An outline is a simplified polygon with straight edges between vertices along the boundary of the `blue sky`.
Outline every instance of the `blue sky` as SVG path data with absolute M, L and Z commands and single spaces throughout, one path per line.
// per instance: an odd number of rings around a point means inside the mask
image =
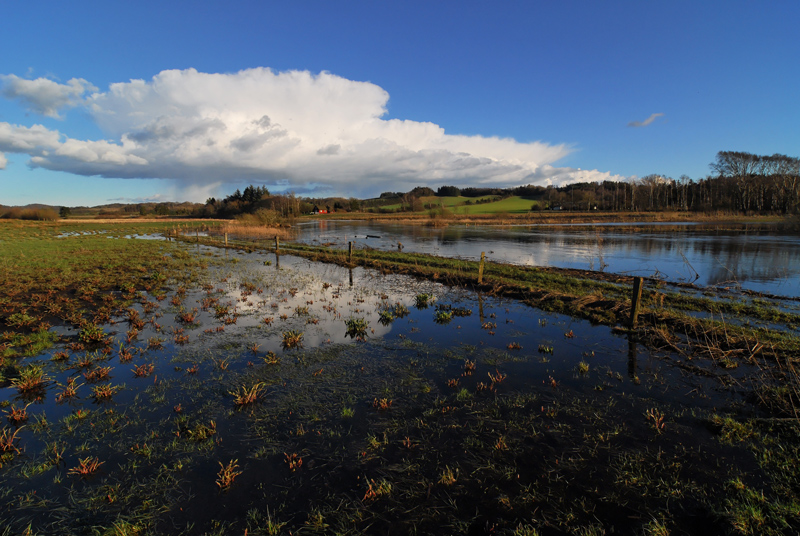
M 578 180 L 625 180 L 650 174 L 705 176 L 717 150 L 800 156 L 799 43 L 800 3 L 795 1 L 753 2 L 358 2 L 138 2 L 7 2 L 2 5 L 3 28 L 0 37 L 0 204 L 42 203 L 73 205 L 148 200 L 204 200 L 252 183 L 305 195 L 340 194 L 366 197 L 419 185 L 508 186 L 519 184 L 563 184 Z

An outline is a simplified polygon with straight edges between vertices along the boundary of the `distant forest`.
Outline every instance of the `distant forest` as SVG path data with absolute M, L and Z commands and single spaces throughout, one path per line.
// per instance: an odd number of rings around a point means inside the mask
M 360 200 L 353 198 L 301 198 L 294 195 L 270 195 L 266 188 L 250 186 L 242 192 L 238 191 L 221 200 L 211 198 L 194 213 L 198 216 L 229 217 L 262 209 L 274 211 L 282 216 L 306 214 L 316 209 L 324 209 L 330 212 L 368 211 L 377 212 L 418 211 L 426 208 L 421 198 L 458 196 L 477 199 L 517 196 L 532 200 L 534 209 L 621 211 L 675 211 L 797 214 L 800 210 L 800 158 L 777 154 L 765 156 L 744 152 L 720 151 L 710 166 L 712 174 L 696 180 L 684 175 L 677 179 L 657 174 L 652 174 L 630 182 L 609 181 L 578 183 L 560 187 L 527 185 L 511 188 L 490 188 L 442 186 L 435 190 L 429 187 L 417 187 L 408 192 L 384 192 L 377 199 Z
M 232 194 L 219 200 L 213 197 L 207 199 L 206 203 L 195 211 L 194 216 L 228 218 L 243 214 L 260 214 L 263 218 L 268 217 L 267 212 L 273 213 L 277 216 L 286 217 L 308 214 L 316 210 L 324 209 L 328 212 L 345 211 L 357 211 L 361 209 L 361 201 L 354 198 L 300 198 L 293 193 L 278 195 L 271 195 L 267 188 L 250 185 L 242 191 L 238 189 Z
M 408 192 L 384 192 L 377 198 L 364 200 L 340 197 L 318 198 L 299 197 L 292 193 L 272 195 L 266 187 L 251 185 L 220 199 L 210 198 L 204 203 L 167 203 L 113 204 L 93 209 L 61 207 L 59 216 L 90 214 L 113 217 L 131 213 L 212 218 L 254 218 L 259 223 L 274 223 L 280 219 L 315 212 L 388 212 L 420 211 L 435 204 L 430 202 L 431 197 L 467 197 L 467 204 L 487 202 L 495 198 L 518 196 L 532 201 L 530 210 L 667 211 L 717 212 L 776 214 L 800 214 L 800 158 L 777 154 L 771 156 L 731 151 L 720 151 L 710 165 L 711 173 L 704 178 L 692 179 L 685 175 L 677 179 L 657 174 L 653 174 L 628 182 L 612 181 L 577 183 L 559 187 L 530 185 L 511 188 L 490 188 L 442 186 L 435 190 L 429 187 L 417 187 Z M 0 207 L 0 218 L 27 219 L 56 219 L 59 207 L 34 205 L 27 207 Z
M 612 181 L 576 183 L 561 187 L 523 186 L 508 189 L 443 186 L 434 192 L 431 188 L 418 187 L 408 193 L 388 192 L 381 194 L 380 199 L 414 206 L 413 199 L 425 196 L 462 196 L 471 198 L 520 196 L 535 201 L 544 209 L 623 211 L 684 211 L 707 212 L 715 211 L 794 214 L 800 213 L 800 158 L 777 154 L 764 156 L 743 152 L 721 151 L 710 166 L 713 173 L 704 178 L 694 180 L 685 175 L 677 179 L 657 174 L 652 174 L 630 182 L 616 182 Z
M 565 186 L 520 186 L 513 188 L 488 188 L 441 186 L 436 190 L 421 185 L 408 192 L 384 192 L 377 199 L 334 198 L 302 198 L 293 194 L 271 195 L 265 187 L 249 186 L 222 199 L 209 198 L 204 205 L 195 207 L 193 216 L 227 218 L 260 212 L 263 218 L 267 210 L 281 217 L 295 216 L 323 209 L 329 212 L 395 212 L 424 210 L 425 205 L 420 199 L 433 196 L 479 198 L 519 196 L 533 201 L 532 206 L 540 210 L 667 211 L 766 213 L 797 214 L 800 210 L 800 158 L 777 154 L 766 156 L 734 151 L 720 151 L 710 166 L 712 173 L 704 178 L 695 180 L 683 175 L 679 179 L 653 174 L 628 182 L 605 181 L 576 183 Z

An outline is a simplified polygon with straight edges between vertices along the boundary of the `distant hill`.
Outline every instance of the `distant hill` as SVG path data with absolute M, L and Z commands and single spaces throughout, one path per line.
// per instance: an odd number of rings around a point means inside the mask
M 44 204 L 28 204 L 23 206 L 17 205 L 6 205 L 0 204 L 0 209 L 8 209 L 15 208 L 36 210 L 49 209 L 58 211 L 60 208 L 60 204 L 59 206 L 55 206 Z

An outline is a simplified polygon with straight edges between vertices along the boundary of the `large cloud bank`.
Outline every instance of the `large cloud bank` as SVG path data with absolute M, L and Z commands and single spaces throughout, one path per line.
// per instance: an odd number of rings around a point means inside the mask
M 35 113 L 60 119 L 68 108 L 80 107 L 89 113 L 107 138 L 103 140 L 79 140 L 39 125 L 26 126 L 0 122 L 0 169 L 7 163 L 3 152 L 29 154 L 31 166 L 83 175 L 116 178 L 154 178 L 177 179 L 187 187 L 201 188 L 213 184 L 244 181 L 286 186 L 300 192 L 318 189 L 352 195 L 374 195 L 385 190 L 404 190 L 418 185 L 509 186 L 524 184 L 561 184 L 578 180 L 620 179 L 607 173 L 551 166 L 570 152 L 570 147 L 539 142 L 521 143 L 509 138 L 451 135 L 433 123 L 384 118 L 389 94 L 376 84 L 348 80 L 326 72 L 315 75 L 305 71 L 274 72 L 263 67 L 230 74 L 207 74 L 192 69 L 163 71 L 151 79 L 112 84 L 104 93 L 82 78 L 62 84 L 46 79 L 26 80 L 13 75 L 0 76 L 3 96 L 16 100 Z

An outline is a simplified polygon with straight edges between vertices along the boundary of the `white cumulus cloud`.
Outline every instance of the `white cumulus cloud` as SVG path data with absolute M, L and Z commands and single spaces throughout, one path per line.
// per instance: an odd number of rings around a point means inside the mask
M 57 148 L 60 144 L 60 134 L 56 131 L 52 131 L 41 125 L 35 125 L 27 127 L 0 122 L 0 151 L 16 153 L 26 153 L 30 155 L 44 154 L 48 150 Z
M 31 166 L 79 174 L 118 178 L 175 178 L 191 196 L 202 195 L 226 182 L 249 182 L 283 186 L 300 191 L 319 189 L 353 195 L 373 195 L 386 190 L 406 190 L 418 185 L 509 186 L 524 184 L 562 184 L 566 182 L 612 178 L 610 174 L 551 167 L 571 151 L 570 145 L 539 142 L 522 143 L 510 138 L 451 135 L 434 123 L 385 118 L 389 93 L 373 83 L 348 80 L 327 72 L 315 74 L 305 71 L 275 72 L 265 67 L 224 74 L 202 73 L 192 69 L 163 71 L 152 78 L 111 84 L 103 93 L 84 80 L 74 79 L 63 85 L 44 79 L 24 80 L 12 75 L 3 76 L 5 97 L 18 99 L 38 113 L 55 117 L 64 107 L 81 106 L 92 116 L 108 140 L 76 140 L 38 125 L 26 127 L 0 122 L 0 151 L 29 154 Z
M 39 78 L 32 80 L 25 79 L 12 75 L 0 75 L 0 83 L 2 83 L 2 95 L 8 98 L 21 100 L 29 109 L 39 114 L 60 119 L 59 109 L 81 105 L 84 94 L 91 91 L 97 91 L 97 88 L 85 80 L 73 78 L 65 84 L 61 84 L 46 78 Z

